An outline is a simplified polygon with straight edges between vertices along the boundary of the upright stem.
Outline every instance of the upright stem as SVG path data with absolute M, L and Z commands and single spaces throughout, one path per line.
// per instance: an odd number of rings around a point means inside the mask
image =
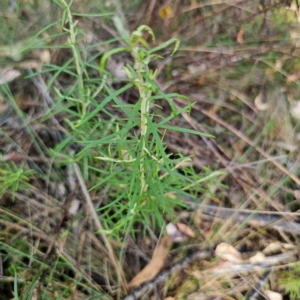
M 145 180 L 145 150 L 146 144 L 147 122 L 148 122 L 147 117 L 149 109 L 149 104 L 151 93 L 150 89 L 147 87 L 147 83 L 144 81 L 143 74 L 145 71 L 144 69 L 145 67 L 143 62 L 139 56 L 139 48 L 137 47 L 133 47 L 132 54 L 135 61 L 134 68 L 137 73 L 137 77 L 135 81 L 136 86 L 139 90 L 141 101 L 141 108 L 140 106 L 141 114 L 141 118 L 140 122 L 141 130 L 141 140 L 142 144 L 141 151 L 140 167 L 141 181 L 141 194 L 148 189 Z
M 83 71 L 80 64 L 80 57 L 79 50 L 77 47 L 76 34 L 77 36 L 76 29 L 76 23 L 78 22 L 73 22 L 73 19 L 71 11 L 69 5 L 64 1 L 66 0 L 59 0 L 60 2 L 64 7 L 67 13 L 67 19 L 69 23 L 69 27 L 70 29 L 65 28 L 66 31 L 69 32 L 69 44 L 72 50 L 75 62 L 76 67 L 76 71 L 78 75 L 79 87 L 79 97 L 82 103 L 83 103 L 82 108 L 82 115 L 84 116 L 86 113 L 86 100 L 84 96 L 84 88 L 83 75 L 82 77 Z

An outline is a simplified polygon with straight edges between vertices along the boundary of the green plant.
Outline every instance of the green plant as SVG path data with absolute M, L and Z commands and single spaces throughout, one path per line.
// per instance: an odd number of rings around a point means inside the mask
M 30 186 L 29 181 L 31 176 L 33 176 L 34 172 L 35 171 L 29 170 L 25 170 L 22 166 L 18 167 L 15 163 L 4 163 L 0 162 L 0 197 L 2 197 L 3 196 L 5 192 L 9 191 L 11 194 L 11 199 L 14 200 L 15 198 L 15 193 L 18 191 L 27 193 L 26 192 L 27 188 Z
M 148 26 L 142 25 L 128 37 L 122 36 L 128 47 L 117 48 L 107 52 L 100 61 L 100 75 L 103 75 L 106 61 L 111 55 L 121 52 L 130 52 L 134 60 L 133 66 L 127 64 L 124 68 L 130 81 L 128 88 L 135 86 L 139 92 L 139 97 L 134 104 L 121 104 L 116 100 L 116 107 L 122 110 L 128 116 L 124 118 L 125 124 L 115 124 L 116 131 L 97 142 L 109 145 L 105 154 L 96 158 L 110 162 L 114 170 L 117 164 L 124 166 L 124 175 L 131 169 L 130 176 L 122 177 L 122 186 L 127 186 L 126 198 L 129 204 L 126 215 L 118 221 L 118 227 L 125 229 L 128 222 L 136 217 L 142 218 L 146 224 L 149 214 L 153 214 L 161 227 L 163 220 L 162 213 L 166 212 L 172 217 L 171 207 L 179 203 L 172 203 L 166 196 L 166 192 L 176 192 L 188 182 L 188 177 L 180 176 L 176 169 L 188 158 L 181 157 L 177 159 L 171 159 L 172 154 L 167 154 L 163 141 L 166 130 L 171 130 L 198 135 L 211 136 L 204 133 L 169 125 L 172 119 L 183 112 L 190 112 L 191 104 L 181 109 L 176 109 L 172 99 L 176 97 L 188 100 L 188 98 L 176 93 L 168 94 L 161 92 L 155 81 L 157 71 L 149 68 L 149 63 L 154 59 L 161 58 L 156 52 L 165 48 L 175 42 L 175 47 L 172 56 L 178 48 L 180 42 L 176 39 L 172 39 L 156 47 L 151 49 L 143 36 L 143 31 L 148 31 L 154 42 L 155 38 L 153 31 Z M 171 109 L 171 115 L 163 116 L 152 111 L 151 107 L 160 107 L 154 103 L 161 99 L 167 101 Z
M 163 140 L 167 130 L 172 130 L 184 133 L 208 136 L 212 136 L 204 133 L 171 125 L 171 121 L 183 112 L 189 112 L 192 106 L 187 97 L 176 93 L 168 94 L 161 91 L 155 81 L 157 72 L 149 67 L 149 62 L 162 57 L 156 53 L 175 43 L 173 55 L 179 47 L 178 39 L 172 39 L 151 49 L 144 37 L 144 31 L 148 32 L 155 42 L 155 37 L 153 32 L 148 26 L 142 25 L 128 37 L 123 29 L 122 39 L 128 47 L 116 47 L 103 53 L 100 62 L 100 78 L 91 80 L 87 74 L 87 69 L 92 65 L 83 61 L 77 39 L 80 32 L 72 18 L 70 7 L 64 0 L 57 1 L 64 9 L 62 24 L 68 24 L 68 28 L 63 28 L 69 34 L 68 45 L 72 49 L 78 82 L 77 89 L 66 95 L 57 90 L 58 97 L 68 99 L 69 105 L 76 104 L 77 114 L 66 118 L 69 125 L 79 143 L 83 143 L 85 147 L 75 158 L 81 168 L 84 178 L 90 187 L 89 192 L 98 191 L 107 184 L 111 185 L 110 192 L 112 201 L 101 207 L 99 211 L 103 225 L 101 232 L 119 238 L 121 233 L 131 228 L 134 221 L 141 221 L 146 224 L 152 221 L 153 225 L 163 226 L 164 221 L 163 214 L 167 213 L 172 218 L 172 207 L 180 204 L 180 200 L 171 199 L 165 194 L 171 192 L 177 192 L 193 181 L 177 171 L 187 159 L 179 155 L 175 158 L 171 159 L 172 154 L 167 154 Z M 118 90 L 114 90 L 110 82 L 111 74 L 105 70 L 107 59 L 111 56 L 121 52 L 130 52 L 135 62 L 124 67 L 129 81 Z M 133 104 L 123 102 L 120 96 L 133 87 L 137 88 L 139 95 L 139 99 L 133 99 Z M 171 112 L 169 116 L 161 115 L 156 112 L 159 107 L 156 103 L 163 100 L 168 102 Z M 177 110 L 172 99 L 176 97 L 186 99 L 188 103 L 186 107 Z M 115 114 L 119 114 L 123 117 L 118 119 L 109 112 L 109 108 L 114 108 Z M 102 119 L 98 118 L 101 113 Z M 96 177 L 98 182 L 94 183 Z
M 286 292 L 292 300 L 299 299 L 300 295 L 300 283 L 299 279 L 300 273 L 300 266 L 297 264 L 295 264 L 292 266 L 290 271 L 283 271 L 282 274 L 281 278 L 279 278 L 279 284 L 281 285 L 285 288 Z

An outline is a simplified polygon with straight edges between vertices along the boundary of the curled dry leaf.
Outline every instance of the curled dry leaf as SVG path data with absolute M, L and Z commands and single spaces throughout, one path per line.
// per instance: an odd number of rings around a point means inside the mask
M 276 252 L 280 252 L 282 249 L 282 243 L 278 241 L 274 242 L 272 242 L 262 251 L 265 255 L 269 255 Z
M 166 259 L 168 255 L 170 246 L 171 246 L 171 240 L 169 236 L 164 236 L 159 242 L 155 250 L 154 251 L 152 258 L 149 264 L 144 267 L 146 268 L 143 269 L 129 282 L 128 287 L 131 288 L 136 287 L 146 282 L 151 280 L 157 275 L 164 265 Z
M 185 234 L 184 236 L 173 223 L 168 223 L 166 227 L 166 231 L 170 237 L 172 242 L 181 242 L 188 239 L 187 238 Z
M 38 300 L 39 296 L 38 298 L 38 292 L 37 288 L 35 288 L 32 295 L 31 300 Z
M 42 64 L 40 61 L 36 60 L 27 60 L 20 62 L 17 66 L 22 69 L 29 69 L 27 68 L 31 69 L 36 70 L 41 70 Z
M 188 236 L 194 238 L 196 237 L 196 235 L 190 227 L 183 223 L 178 223 L 176 224 L 178 229 L 179 229 L 179 231 Z
M 290 112 L 292 117 L 298 120 L 300 119 L 300 101 L 297 101 L 295 104 L 290 107 Z
M 238 251 L 232 246 L 228 244 L 223 242 L 224 243 L 221 243 L 216 247 L 215 254 L 218 257 L 224 260 L 234 263 L 243 263 L 243 259 L 241 253 Z
M 168 223 L 166 226 L 166 232 L 167 232 L 169 236 L 173 236 L 177 234 L 178 232 L 177 227 L 172 223 Z
M 300 190 L 295 190 L 294 193 L 295 198 L 298 200 L 300 200 Z
M 12 161 L 16 163 L 16 162 L 20 162 L 21 161 L 26 160 L 26 156 L 15 151 L 12 151 L 11 153 L 1 158 L 3 159 L 0 159 L 4 162 L 7 162 Z
M 265 260 L 265 255 L 261 252 L 257 252 L 255 255 L 249 258 L 249 262 L 252 264 L 254 264 L 263 263 Z
M 21 73 L 17 70 L 10 68 L 8 68 L 1 71 L 0 69 L 0 84 L 8 83 L 9 82 L 13 81 L 13 80 L 21 75 Z
M 277 143 L 276 141 L 276 146 L 279 148 L 281 148 L 290 152 L 293 152 L 298 151 L 298 146 L 294 144 L 280 141 L 278 141 Z
M 241 44 L 245 41 L 243 41 L 244 30 L 245 29 L 241 28 L 238 33 L 237 36 L 237 41 L 240 45 Z
M 293 73 L 287 76 L 287 83 L 293 82 L 299 79 L 300 75 L 300 72 L 295 72 L 297 73 Z
M 78 211 L 80 205 L 80 201 L 76 199 L 73 199 L 71 202 L 70 206 L 68 211 L 69 215 L 74 216 Z
M 40 59 L 43 64 L 50 64 L 51 60 L 51 55 L 49 50 L 47 49 L 43 49 L 45 50 L 40 51 Z
M 8 104 L 4 104 L 0 103 L 0 113 L 4 113 L 5 112 L 9 109 L 10 106 Z
M 49 50 L 50 49 L 44 49 L 42 50 L 34 50 L 31 52 L 32 56 L 42 63 L 43 64 L 49 64 L 51 61 L 51 54 Z
M 264 293 L 268 298 L 270 300 L 281 300 L 283 299 L 282 295 L 276 292 L 269 290 L 265 290 Z
M 269 108 L 269 104 L 264 102 L 263 101 L 263 94 L 261 91 L 255 98 L 254 102 L 256 107 L 261 111 L 264 111 L 268 109 Z
M 0 161 L 7 162 L 12 161 L 16 163 L 19 162 L 27 160 L 29 157 L 26 157 L 28 156 L 22 154 L 15 151 L 12 151 L 12 152 L 6 155 L 1 158 L 0 157 Z M 42 162 L 45 160 L 41 157 L 31 157 L 30 156 L 30 160 L 38 162 Z
M 282 243 L 283 248 L 286 250 L 292 250 L 296 248 L 297 246 L 293 244 L 286 243 Z

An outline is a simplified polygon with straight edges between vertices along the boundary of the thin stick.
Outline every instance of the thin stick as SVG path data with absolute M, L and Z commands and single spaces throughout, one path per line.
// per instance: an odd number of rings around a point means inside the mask
M 292 173 L 285 167 L 277 161 L 272 159 L 272 157 L 266 152 L 263 149 L 258 146 L 254 145 L 253 141 L 252 141 L 246 136 L 243 133 L 236 129 L 232 126 L 228 124 L 220 118 L 215 115 L 212 114 L 206 110 L 200 109 L 201 113 L 209 117 L 224 127 L 229 130 L 241 139 L 251 146 L 258 152 L 272 163 L 280 170 L 293 180 L 293 181 L 299 185 L 300 185 L 300 181 L 299 178 Z
M 95 210 L 91 199 L 84 181 L 80 170 L 77 164 L 74 163 L 74 167 L 76 174 L 78 180 L 88 206 L 89 207 L 89 211 L 95 223 L 97 228 L 100 232 L 100 234 L 103 240 L 108 251 L 108 254 L 116 270 L 118 275 L 121 282 L 123 292 L 127 294 L 127 283 L 123 272 L 117 260 L 116 256 L 112 247 L 108 240 L 108 239 L 105 233 L 104 234 L 104 229 Z
M 124 298 L 123 300 L 132 300 L 141 299 L 143 295 L 147 292 L 151 291 L 155 286 L 165 280 L 172 274 L 177 271 L 182 269 L 188 265 L 188 264 L 197 259 L 205 259 L 212 256 L 213 254 L 213 250 L 209 248 L 207 249 L 201 250 L 181 260 L 172 267 L 160 273 L 156 278 L 149 282 L 145 284 L 140 288 L 136 290 L 131 294 Z

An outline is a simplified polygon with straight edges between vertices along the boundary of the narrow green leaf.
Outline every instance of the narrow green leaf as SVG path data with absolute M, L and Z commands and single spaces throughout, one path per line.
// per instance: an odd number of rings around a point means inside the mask
M 87 14 L 83 13 L 73 13 L 71 14 L 75 16 L 88 17 L 104 17 L 113 15 L 113 13 L 102 13 L 96 14 L 98 13 L 93 14 L 85 13 Z
M 137 30 L 132 33 L 132 36 L 136 35 L 137 36 L 142 37 L 142 31 L 146 30 L 152 37 L 152 41 L 155 42 L 155 36 L 153 31 L 149 26 L 145 25 L 140 25 L 142 26 L 139 26 Z
M 214 138 L 214 136 L 203 132 L 198 131 L 185 128 L 184 128 L 173 126 L 166 125 L 156 124 L 157 128 L 160 128 L 174 131 L 186 133 L 193 134 L 206 137 Z
M 107 59 L 114 54 L 122 52 L 128 52 L 131 50 L 128 48 L 124 48 L 123 47 L 119 48 L 113 49 L 105 53 L 102 57 L 100 61 L 99 72 L 102 77 L 104 71 Z
M 174 54 L 178 49 L 180 45 L 180 41 L 178 39 L 174 38 L 171 39 L 160 45 L 148 51 L 150 54 L 166 48 L 167 47 L 172 44 L 175 43 L 175 46 L 173 51 L 172 52 L 171 56 L 175 55 Z

